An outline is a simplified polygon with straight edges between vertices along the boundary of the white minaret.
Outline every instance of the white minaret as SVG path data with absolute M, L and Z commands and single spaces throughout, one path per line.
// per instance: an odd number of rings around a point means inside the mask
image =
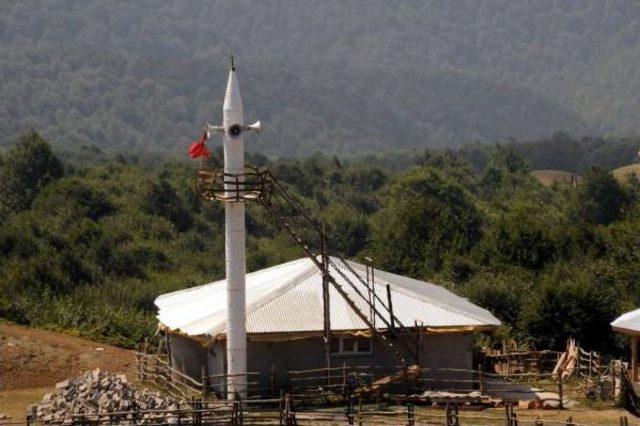
M 260 130 L 259 122 L 249 126 L 243 126 L 243 107 L 238 85 L 234 63 L 232 58 L 230 71 L 223 106 L 223 126 L 207 126 L 208 131 L 218 131 L 224 133 L 224 155 L 225 197 L 230 200 L 225 201 L 225 247 L 227 298 L 227 337 L 226 345 L 227 361 L 227 395 L 230 400 L 237 394 L 242 397 L 246 397 L 247 348 L 246 325 L 246 292 L 245 281 L 246 267 L 245 244 L 245 208 L 243 199 L 233 199 L 237 194 L 242 197 L 241 187 L 236 186 L 228 175 L 244 175 L 244 151 L 243 132 L 247 130 Z

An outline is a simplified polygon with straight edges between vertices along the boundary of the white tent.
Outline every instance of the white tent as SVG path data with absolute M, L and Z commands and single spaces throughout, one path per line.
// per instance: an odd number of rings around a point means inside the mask
M 626 313 L 614 320 L 611 324 L 613 330 L 620 333 L 631 335 L 631 340 L 630 344 L 631 348 L 631 377 L 633 382 L 637 382 L 639 377 L 638 370 L 638 336 L 640 336 L 640 308 Z
M 323 305 L 321 273 L 310 259 L 304 258 L 248 274 L 246 278 L 247 302 L 247 332 L 251 334 L 293 334 L 323 332 Z M 460 330 L 484 330 L 498 326 L 501 322 L 489 312 L 456 295 L 443 287 L 375 269 L 375 292 L 386 304 L 387 296 L 386 284 L 390 286 L 394 315 L 406 326 L 413 326 L 415 321 L 433 331 Z M 159 310 L 158 318 L 162 326 L 174 331 L 193 336 L 204 335 L 223 338 L 226 325 L 226 303 L 225 280 L 220 281 L 159 296 L 155 302 Z M 367 330 L 367 326 L 354 312 L 338 292 L 330 285 L 330 318 L 332 331 L 348 331 Z M 338 272 L 332 269 L 332 274 L 363 312 L 369 316 L 369 307 L 344 280 Z M 366 287 L 345 266 L 340 266 L 340 272 L 357 285 L 362 293 L 367 294 Z M 365 277 L 365 266 L 354 262 L 347 262 L 361 277 Z M 340 265 L 340 260 L 332 259 L 334 265 Z M 379 318 L 377 327 L 383 328 Z
M 631 311 L 624 314 L 619 317 L 612 322 L 611 323 L 612 328 L 616 331 L 626 334 L 640 334 L 640 308 L 635 310 Z

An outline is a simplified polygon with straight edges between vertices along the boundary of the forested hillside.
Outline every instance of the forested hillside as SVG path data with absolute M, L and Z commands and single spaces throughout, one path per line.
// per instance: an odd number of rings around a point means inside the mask
M 512 146 L 496 146 L 488 150 L 485 165 L 477 171 L 457 152 L 431 152 L 416 158 L 413 166 L 398 174 L 377 166 L 369 159 L 344 163 L 334 158 L 319 155 L 303 159 L 271 161 L 259 156 L 248 160 L 268 166 L 314 216 L 326 222 L 331 250 L 355 259 L 371 256 L 380 268 L 446 285 L 496 314 L 506 325 L 496 337 L 513 336 L 542 348 L 561 348 L 570 334 L 586 347 L 613 353 L 620 350 L 608 323 L 620 313 L 639 305 L 640 183 L 636 178 L 621 186 L 605 169 L 587 168 L 579 185 L 542 186 L 530 176 L 530 167 Z M 131 165 L 122 157 L 93 166 L 73 166 L 54 155 L 49 144 L 36 133 L 24 134 L 0 160 L 0 318 L 34 326 L 59 328 L 128 346 L 138 344 L 156 328 L 154 298 L 161 293 L 222 279 L 224 272 L 224 215 L 220 205 L 200 202 L 193 188 L 194 164 L 165 163 L 154 168 Z M 273 225 L 264 209 L 254 204 L 248 204 L 247 268 L 254 270 L 303 256 L 286 234 Z M 220 151 L 211 160 L 219 165 Z
M 33 127 L 58 147 L 73 148 L 93 144 L 103 150 L 178 153 L 198 134 L 203 121 L 219 121 L 229 51 L 237 54 L 247 119 L 263 119 L 268 124 L 263 135 L 248 142 L 251 150 L 273 155 L 307 155 L 316 151 L 350 154 L 420 147 L 454 147 L 467 142 L 548 137 L 561 129 L 577 136 L 598 134 L 631 135 L 640 131 L 640 5 L 634 0 L 607 1 L 595 0 L 556 1 L 524 0 L 390 2 L 386 1 L 286 1 L 270 2 L 193 0 L 186 2 L 140 0 L 135 2 L 4 0 L 0 5 L 0 144 L 6 145 L 17 135 Z

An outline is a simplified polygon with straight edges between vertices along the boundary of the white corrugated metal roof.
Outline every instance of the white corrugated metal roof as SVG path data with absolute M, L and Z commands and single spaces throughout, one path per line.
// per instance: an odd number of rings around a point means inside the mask
M 323 330 L 322 278 L 320 272 L 309 258 L 305 258 L 251 273 L 246 275 L 247 299 L 247 333 L 315 332 Z M 405 326 L 413 326 L 414 321 L 422 322 L 426 327 L 498 326 L 501 322 L 489 312 L 456 295 L 443 287 L 375 269 L 375 292 L 386 303 L 386 285 L 390 284 L 394 314 Z M 155 302 L 159 310 L 158 319 L 163 325 L 190 335 L 217 335 L 226 331 L 226 302 L 225 279 L 216 282 L 159 296 Z M 334 288 L 330 285 L 331 330 L 362 330 L 368 328 Z M 369 317 L 369 306 L 344 280 L 338 271 L 333 270 L 332 274 L 365 314 Z M 353 281 L 363 294 L 367 293 L 366 287 L 344 266 L 339 266 L 340 271 Z M 360 276 L 365 277 L 365 266 L 352 262 L 348 263 Z M 378 317 L 377 324 L 380 329 L 385 327 Z M 334 259 L 334 265 L 341 265 L 339 260 Z
M 629 333 L 640 333 L 640 308 L 635 310 L 628 312 L 622 315 L 616 319 L 611 323 L 612 328 L 617 331 Z

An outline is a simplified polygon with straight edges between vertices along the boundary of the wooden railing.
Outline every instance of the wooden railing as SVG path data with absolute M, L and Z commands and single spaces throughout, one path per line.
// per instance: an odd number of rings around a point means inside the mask
M 594 351 L 588 352 L 577 346 L 577 358 L 575 371 L 579 376 L 587 378 L 594 378 L 599 377 L 603 373 L 604 369 L 600 355 Z
M 136 352 L 138 380 L 144 382 L 149 382 L 176 397 L 187 398 L 198 398 L 219 397 L 225 394 L 227 379 L 232 376 L 227 374 L 209 375 L 203 372 L 200 381 L 172 367 L 167 360 L 160 356 L 153 354 L 148 354 Z M 265 395 L 265 390 L 258 379 L 261 374 L 253 372 L 247 372 L 234 375 L 247 377 L 247 393 Z
M 449 426 L 460 426 L 484 424 L 503 424 L 507 426 L 588 426 L 575 420 L 569 414 L 565 421 L 546 421 L 540 414 L 516 413 L 513 404 L 505 404 L 504 411 L 477 412 L 459 410 L 460 404 L 450 404 L 437 408 L 423 408 L 417 411 L 415 405 L 410 403 L 397 407 L 393 410 L 385 410 L 373 405 L 365 406 L 360 399 L 349 398 L 343 412 L 333 412 L 314 409 L 300 409 L 297 400 L 287 393 L 278 398 L 255 400 L 238 400 L 207 402 L 197 401 L 191 402 L 188 408 L 168 410 L 138 410 L 105 412 L 98 414 L 71 414 L 71 424 L 68 420 L 44 423 L 28 416 L 24 422 L 10 422 L 2 423 L 8 426 L 36 426 L 44 425 L 55 426 L 64 424 L 83 425 L 145 424 L 164 425 L 174 424 L 199 426 L 216 424 L 234 426 L 267 424 L 285 426 L 291 426 L 299 424 L 322 424 L 331 425 L 404 424 L 410 426 L 421 424 Z M 612 420 L 621 425 L 630 425 L 626 415 Z
M 175 397 L 181 397 L 185 398 L 194 397 L 200 397 L 207 394 L 207 387 L 205 383 L 196 380 L 172 367 L 167 361 L 156 355 L 141 353 L 136 353 L 138 380 L 142 382 L 150 382 L 163 389 Z
M 562 352 L 546 350 L 543 351 L 518 351 L 502 353 L 488 353 L 484 355 L 484 369 L 504 376 L 511 377 L 519 374 L 536 375 L 544 375 L 553 371 Z

